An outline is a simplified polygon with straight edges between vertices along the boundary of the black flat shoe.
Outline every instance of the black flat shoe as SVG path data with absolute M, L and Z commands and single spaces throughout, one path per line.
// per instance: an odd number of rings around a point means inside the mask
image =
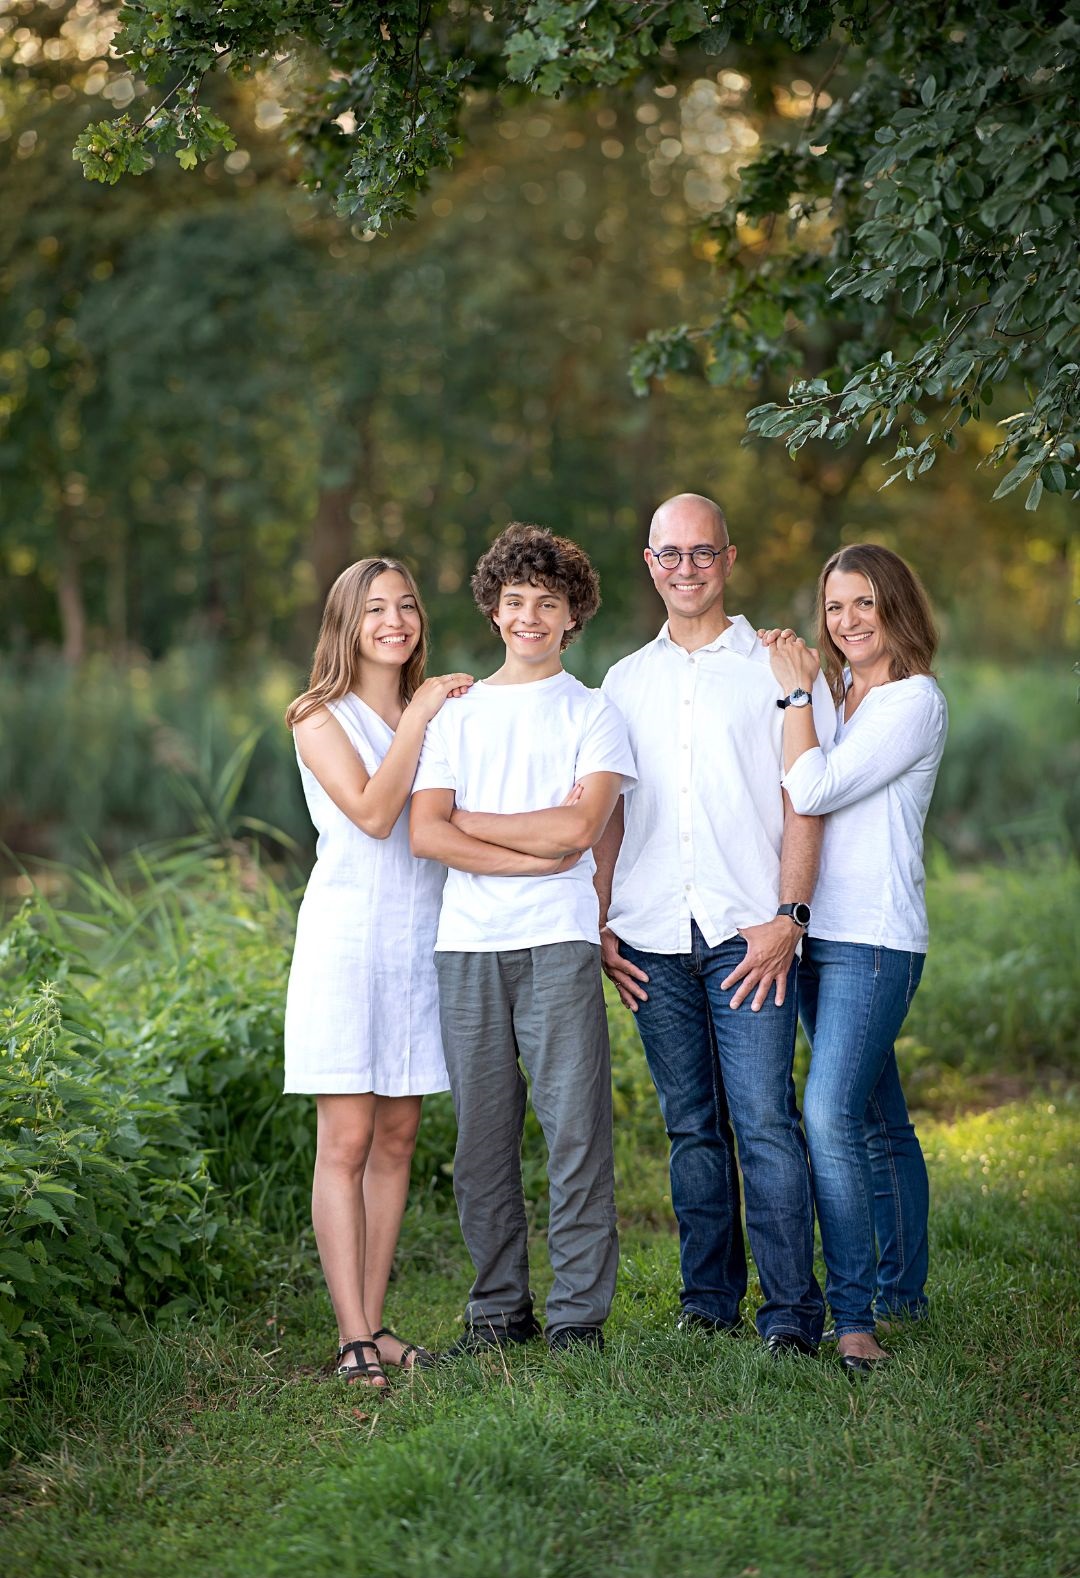
M 874 1356 L 865 1355 L 839 1355 L 841 1364 L 848 1375 L 853 1378 L 869 1375 L 890 1361 L 891 1355 L 883 1354 Z
M 777 1359 L 791 1355 L 798 1356 L 813 1357 L 817 1355 L 817 1345 L 798 1333 L 784 1332 L 774 1334 L 765 1339 L 765 1346 L 768 1353 L 772 1358 Z
M 695 1310 L 684 1310 L 677 1319 L 675 1330 L 681 1333 L 703 1332 L 710 1335 L 734 1335 L 739 1333 L 743 1327 L 741 1321 L 730 1323 L 703 1314 Z

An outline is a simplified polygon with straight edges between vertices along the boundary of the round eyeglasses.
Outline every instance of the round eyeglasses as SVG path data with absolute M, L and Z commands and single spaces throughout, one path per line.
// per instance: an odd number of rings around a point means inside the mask
M 688 558 L 696 568 L 710 569 L 716 559 L 729 550 L 730 544 L 718 549 L 702 545 L 685 552 L 673 547 L 666 547 L 658 550 L 648 549 L 650 555 L 665 571 L 678 569 L 684 558 Z

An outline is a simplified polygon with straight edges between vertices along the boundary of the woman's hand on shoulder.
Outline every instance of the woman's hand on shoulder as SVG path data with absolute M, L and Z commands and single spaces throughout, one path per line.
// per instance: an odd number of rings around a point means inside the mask
M 474 683 L 474 676 L 461 672 L 427 678 L 414 693 L 407 710 L 422 718 L 426 725 L 437 714 L 447 699 L 464 695 Z
M 807 646 L 806 642 L 791 629 L 764 632 L 760 637 L 769 650 L 770 662 L 774 675 L 786 695 L 798 688 L 810 691 L 820 671 L 820 664 L 817 651 Z

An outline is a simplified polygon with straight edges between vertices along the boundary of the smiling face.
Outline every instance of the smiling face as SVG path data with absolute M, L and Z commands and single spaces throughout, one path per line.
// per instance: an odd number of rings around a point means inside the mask
M 509 656 L 514 662 L 526 663 L 532 668 L 550 668 L 552 673 L 561 666 L 560 655 L 564 635 L 575 623 L 567 596 L 563 593 L 526 583 L 502 586 L 497 608 L 491 616 L 501 635 Z
M 879 615 L 873 586 L 866 576 L 857 572 L 843 572 L 836 570 L 827 577 L 824 592 L 824 614 L 829 635 L 853 673 L 870 674 L 883 664 L 888 678 L 889 651 Z
M 664 603 L 671 621 L 705 621 L 718 624 L 721 629 L 727 624 L 723 603 L 724 589 L 736 556 L 736 548 L 728 543 L 722 519 L 715 507 L 692 494 L 669 501 L 654 516 L 645 557 L 650 576 Z M 711 565 L 695 565 L 691 556 L 695 549 L 719 550 Z M 681 554 L 678 564 L 666 569 L 656 556 L 666 550 Z
M 421 637 L 421 618 L 415 595 L 402 575 L 397 570 L 387 570 L 375 577 L 368 590 L 359 628 L 359 647 L 362 660 L 379 666 L 399 668 L 406 663 L 416 649 Z

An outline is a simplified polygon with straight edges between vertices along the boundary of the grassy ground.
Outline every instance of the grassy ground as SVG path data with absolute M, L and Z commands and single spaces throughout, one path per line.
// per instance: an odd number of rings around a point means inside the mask
M 13 1578 L 263 1578 L 263 1575 L 365 1575 L 365 1578 L 887 1578 L 887 1574 L 1061 1576 L 1077 1556 L 1071 1519 L 1069 1406 L 1076 1402 L 1078 1276 L 1069 1255 L 1080 1105 L 1041 1098 L 922 1127 L 934 1188 L 931 1321 L 889 1338 L 896 1361 L 886 1371 L 857 1386 L 847 1381 L 830 1350 L 818 1361 L 768 1361 L 750 1329 L 740 1338 L 681 1337 L 671 1330 L 677 1290 L 677 1242 L 662 1220 L 662 1201 L 635 1214 L 626 1227 L 617 1302 L 604 1355 L 548 1357 L 542 1345 L 395 1384 L 392 1396 L 375 1404 L 366 1393 L 318 1378 L 332 1336 L 325 1296 L 311 1286 L 284 1287 L 242 1324 L 145 1332 L 124 1361 L 65 1370 L 49 1391 L 19 1402 L 14 1421 L 18 1451 L 3 1483 L 0 1567 Z M 401 1330 L 433 1342 L 453 1336 L 466 1283 L 466 1262 L 445 1216 L 410 1216 L 391 1315 Z M 622 1195 L 649 1207 L 645 1183 Z M 542 1246 L 536 1246 L 537 1291 L 544 1287 Z

